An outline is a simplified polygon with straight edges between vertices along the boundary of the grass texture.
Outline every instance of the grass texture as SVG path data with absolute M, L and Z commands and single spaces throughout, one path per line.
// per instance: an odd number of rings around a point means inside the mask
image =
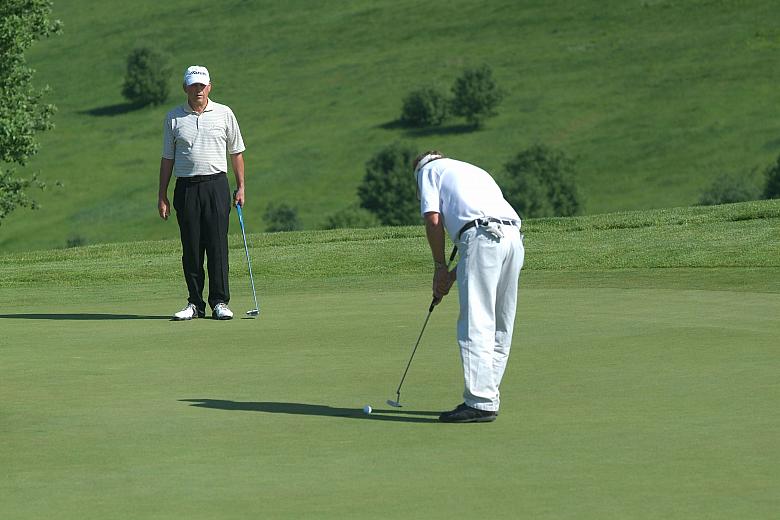
M 175 240 L 116 244 L 0 255 L 0 302 L 2 340 L 0 424 L 0 518 L 61 518 L 501 518 L 770 519 L 778 511 L 778 388 L 776 374 L 780 305 L 780 208 L 776 201 L 716 207 L 635 212 L 568 219 L 531 220 L 526 223 L 527 264 L 522 276 L 514 347 L 502 389 L 502 410 L 497 422 L 485 425 L 439 425 L 436 414 L 460 402 L 460 362 L 454 339 L 457 304 L 452 294 L 435 309 L 402 391 L 402 410 L 387 407 L 421 327 L 430 297 L 430 259 L 421 228 L 249 235 L 261 303 L 258 320 L 170 322 L 167 317 L 185 302 Z M 231 247 L 232 308 L 240 314 L 252 305 L 240 242 Z M 367 402 L 376 409 L 370 417 L 360 411 Z

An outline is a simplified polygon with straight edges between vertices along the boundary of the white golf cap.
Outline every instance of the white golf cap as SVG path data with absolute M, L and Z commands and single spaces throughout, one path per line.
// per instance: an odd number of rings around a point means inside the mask
M 197 83 L 206 85 L 210 85 L 210 76 L 206 67 L 195 65 L 187 68 L 184 74 L 184 84 L 187 86 Z

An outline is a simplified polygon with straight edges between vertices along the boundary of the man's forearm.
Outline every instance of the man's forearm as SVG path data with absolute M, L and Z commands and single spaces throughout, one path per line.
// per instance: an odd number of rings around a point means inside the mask
M 171 159 L 161 158 L 160 169 L 159 185 L 158 196 L 167 196 L 167 192 L 170 181 L 172 174 L 174 161 Z
M 244 162 L 242 152 L 237 154 L 231 155 L 231 161 L 233 169 L 236 182 L 236 188 L 240 190 L 244 188 Z
M 445 236 L 443 222 L 439 213 L 427 213 L 425 216 L 426 237 L 430 246 L 434 262 L 438 266 L 446 266 L 445 251 Z

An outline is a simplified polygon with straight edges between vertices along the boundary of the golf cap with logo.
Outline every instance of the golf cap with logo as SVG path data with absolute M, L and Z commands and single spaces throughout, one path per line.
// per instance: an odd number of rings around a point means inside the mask
M 208 71 L 206 67 L 196 65 L 188 67 L 184 74 L 184 84 L 187 86 L 197 83 L 205 85 L 210 85 L 210 76 Z

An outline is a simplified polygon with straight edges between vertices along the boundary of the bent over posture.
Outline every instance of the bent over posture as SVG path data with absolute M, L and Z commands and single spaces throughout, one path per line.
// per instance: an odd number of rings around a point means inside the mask
M 495 420 L 500 404 L 500 388 L 511 346 L 516 307 L 519 275 L 524 261 L 524 251 L 519 216 L 506 200 L 493 178 L 484 170 L 468 163 L 447 158 L 438 151 L 428 151 L 418 156 L 413 164 L 428 240 L 434 260 L 433 295 L 437 304 L 457 279 L 460 309 L 457 325 L 457 338 L 460 348 L 464 377 L 463 403 L 439 416 L 441 422 L 486 422 Z M 445 230 L 459 250 L 460 259 L 456 269 L 449 273 L 445 259 Z

